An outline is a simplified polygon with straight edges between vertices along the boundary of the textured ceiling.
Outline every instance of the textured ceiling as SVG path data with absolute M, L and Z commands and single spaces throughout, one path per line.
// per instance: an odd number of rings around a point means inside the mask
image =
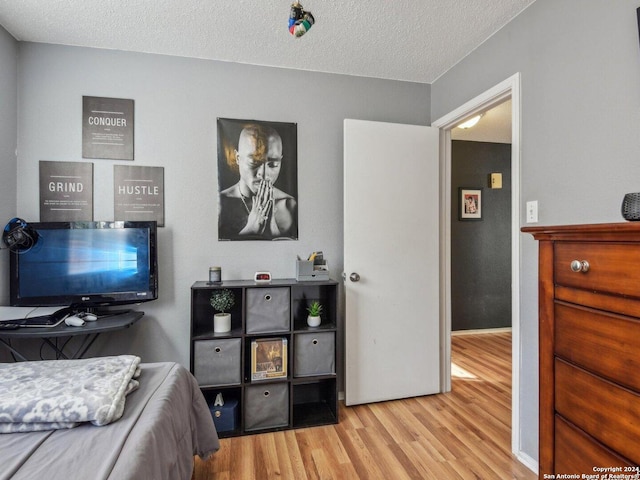
M 331 0 L 301 0 L 302 6 L 314 15 L 316 23 L 303 37 L 295 38 L 287 29 L 290 0 L 0 0 L 0 24 L 18 40 L 163 54 L 379 78 L 431 83 L 536 0 L 371 0 L 339 2 Z

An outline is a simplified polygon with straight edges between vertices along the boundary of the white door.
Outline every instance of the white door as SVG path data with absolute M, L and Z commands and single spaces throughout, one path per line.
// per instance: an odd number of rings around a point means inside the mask
M 345 119 L 344 124 L 344 257 L 346 308 L 345 331 L 345 402 L 350 405 L 438 393 L 440 385 L 439 284 L 439 191 L 438 128 Z

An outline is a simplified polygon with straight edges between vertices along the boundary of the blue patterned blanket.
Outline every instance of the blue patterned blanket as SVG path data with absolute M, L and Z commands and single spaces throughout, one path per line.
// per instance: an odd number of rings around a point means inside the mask
M 74 360 L 58 360 L 36 361 L 0 364 L 0 433 L 24 432 L 71 428 L 86 422 L 100 426 L 109 424 L 119 419 L 124 411 L 126 395 L 137 388 L 139 384 L 136 379 L 140 373 L 140 357 L 123 355 L 119 356 Z

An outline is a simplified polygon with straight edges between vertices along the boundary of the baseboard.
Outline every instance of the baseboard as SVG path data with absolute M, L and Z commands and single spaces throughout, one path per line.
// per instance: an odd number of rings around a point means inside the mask
M 470 335 L 481 334 L 502 333 L 511 332 L 513 327 L 502 327 L 500 328 L 477 329 L 469 330 L 464 330 L 452 331 L 450 335 L 454 336 Z
M 537 474 L 539 473 L 538 466 L 538 462 L 532 458 L 528 455 L 522 452 L 517 452 L 515 455 L 518 460 L 519 461 L 528 468 L 534 473 Z

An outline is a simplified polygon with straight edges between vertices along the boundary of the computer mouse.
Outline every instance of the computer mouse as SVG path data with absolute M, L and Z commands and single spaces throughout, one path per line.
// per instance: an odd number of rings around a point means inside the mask
M 96 315 L 88 312 L 81 312 L 75 315 L 78 317 L 86 321 L 95 321 L 99 318 Z
M 85 321 L 77 316 L 73 315 L 71 315 L 65 319 L 65 324 L 69 326 L 75 326 L 79 327 L 85 325 Z

